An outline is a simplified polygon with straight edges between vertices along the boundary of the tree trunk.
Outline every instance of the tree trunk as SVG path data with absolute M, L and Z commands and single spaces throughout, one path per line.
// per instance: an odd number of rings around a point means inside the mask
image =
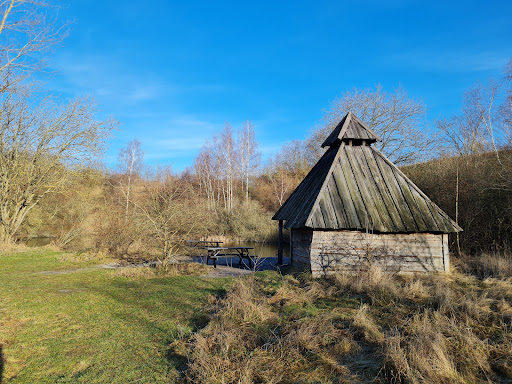
M 8 230 L 7 229 L 3 224 L 4 223 L 0 223 L 0 244 L 8 244 L 12 243 L 12 239 L 11 238 L 8 234 Z
M 455 211 L 455 221 L 458 226 L 459 222 L 458 224 L 459 208 L 459 163 L 457 158 L 456 180 L 456 190 Z M 460 236 L 458 231 L 456 234 L 456 240 L 458 256 L 460 257 L 461 255 L 460 242 Z

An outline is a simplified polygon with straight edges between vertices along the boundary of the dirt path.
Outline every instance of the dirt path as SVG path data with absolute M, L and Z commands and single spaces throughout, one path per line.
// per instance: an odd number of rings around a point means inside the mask
M 220 258 L 217 262 L 217 268 L 212 268 L 210 272 L 200 276 L 215 278 L 244 276 L 252 273 L 256 271 L 273 270 L 277 269 L 277 257 L 271 257 L 258 259 L 255 261 L 256 267 L 252 266 L 250 267 L 245 260 L 242 266 L 238 266 L 238 261 L 234 258 Z M 70 273 L 92 271 L 102 269 L 111 269 L 143 267 L 155 267 L 159 262 L 145 262 L 147 263 L 135 264 L 128 264 L 112 263 L 100 264 L 92 266 L 70 270 L 54 270 L 37 272 L 38 274 L 51 275 L 69 274 Z M 196 262 L 201 263 L 205 261 L 199 257 L 187 258 L 188 262 Z M 289 263 L 289 259 L 285 258 L 285 264 Z
M 278 270 L 277 263 L 277 257 L 270 257 L 266 258 L 255 259 L 256 267 L 248 265 L 244 259 L 243 265 L 239 267 L 237 258 L 219 258 L 217 262 L 217 267 L 207 274 L 202 275 L 206 277 L 230 277 L 243 276 L 257 271 L 274 270 Z M 290 261 L 288 257 L 283 260 L 285 265 L 289 265 Z

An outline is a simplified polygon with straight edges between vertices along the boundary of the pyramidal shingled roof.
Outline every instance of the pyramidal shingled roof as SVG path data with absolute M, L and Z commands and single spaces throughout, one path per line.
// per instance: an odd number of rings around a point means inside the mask
M 274 220 L 285 220 L 285 228 L 368 230 L 386 233 L 415 233 L 420 232 L 443 233 L 458 232 L 462 230 L 454 221 L 425 195 L 422 191 L 379 151 L 367 145 L 348 145 L 344 139 L 349 129 L 343 126 L 348 118 L 352 121 L 361 121 L 349 113 L 335 129 L 324 143 L 330 147 L 273 217 Z M 363 125 L 373 136 L 377 141 L 378 136 Z M 359 136 L 351 139 L 363 139 Z
M 321 147 L 331 146 L 341 141 L 358 140 L 365 140 L 370 143 L 383 140 L 363 122 L 349 111 L 323 143 Z

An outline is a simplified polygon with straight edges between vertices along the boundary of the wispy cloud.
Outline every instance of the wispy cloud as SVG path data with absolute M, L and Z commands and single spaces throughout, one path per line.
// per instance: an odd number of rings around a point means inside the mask
M 101 97 L 116 97 L 119 103 L 128 103 L 156 99 L 162 95 L 162 80 L 151 74 L 145 74 L 140 71 L 134 71 L 124 65 L 113 55 L 85 54 L 65 54 L 57 57 L 54 66 L 56 77 L 60 80 L 58 84 L 51 84 L 59 89 L 57 90 L 73 94 L 91 93 Z M 172 87 L 166 87 L 168 91 Z
M 416 48 L 408 51 L 392 54 L 382 59 L 386 63 L 394 66 L 412 68 L 420 70 L 447 72 L 476 72 L 491 71 L 503 68 L 509 58 L 501 53 L 491 51 L 475 52 L 466 52 L 454 50 L 449 52 L 432 49 L 422 48 Z
M 133 89 L 131 93 L 128 96 L 128 98 L 136 101 L 143 100 L 148 100 L 155 99 L 159 97 L 161 93 L 161 87 L 156 85 L 151 85 L 147 86 L 141 86 Z
M 193 116 L 183 115 L 163 122 L 160 128 L 152 130 L 152 136 L 142 139 L 142 141 L 147 160 L 175 158 L 180 157 L 192 157 L 196 155 L 199 150 L 212 135 L 223 127 L 224 122 L 219 120 L 208 120 Z
M 195 94 L 199 93 L 206 94 L 224 92 L 228 89 L 224 86 L 216 84 L 179 84 L 159 74 L 130 66 L 121 56 L 94 54 L 62 54 L 57 57 L 52 69 L 59 81 L 52 84 L 59 91 L 74 94 L 90 93 L 94 95 L 106 97 L 115 97 L 117 104 L 131 104 L 143 101 L 157 100 L 170 95 Z

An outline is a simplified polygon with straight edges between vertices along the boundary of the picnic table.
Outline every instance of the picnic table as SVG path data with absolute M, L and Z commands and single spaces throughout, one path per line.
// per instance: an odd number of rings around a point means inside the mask
M 186 240 L 187 246 L 191 247 L 192 248 L 198 248 L 215 247 L 219 247 L 221 243 L 224 243 L 221 241 L 213 241 L 193 240 Z
M 250 267 L 252 263 L 252 258 L 256 256 L 250 255 L 250 250 L 255 249 L 252 247 L 245 247 L 241 246 L 237 247 L 222 247 L 216 246 L 214 247 L 204 247 L 207 251 L 206 266 L 211 258 L 213 260 L 214 268 L 216 268 L 216 263 L 218 258 L 223 257 L 239 257 L 239 266 L 240 266 L 244 258 L 248 259 Z

